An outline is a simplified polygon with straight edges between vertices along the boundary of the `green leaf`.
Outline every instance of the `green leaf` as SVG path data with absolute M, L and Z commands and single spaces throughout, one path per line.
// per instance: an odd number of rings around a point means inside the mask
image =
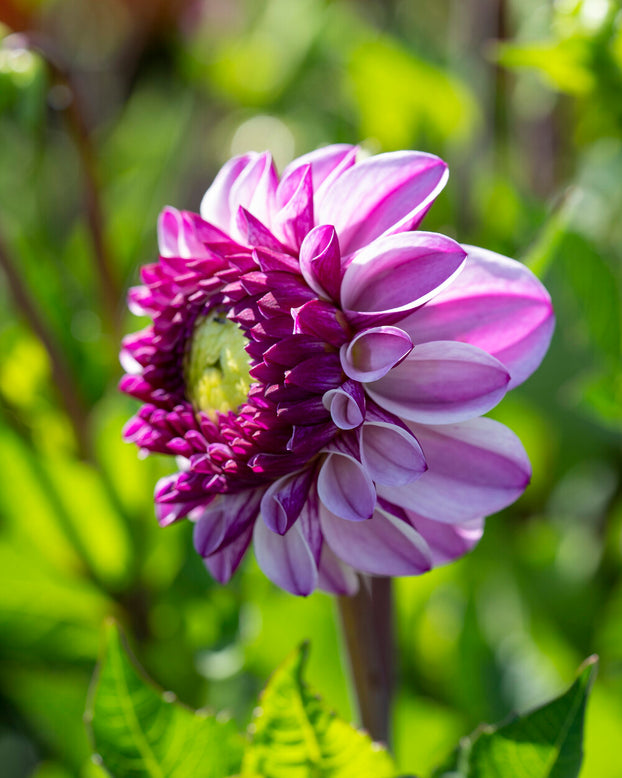
M 118 627 L 112 621 L 106 625 L 105 651 L 94 684 L 86 718 L 89 724 L 94 746 L 107 770 L 116 778 L 225 778 L 238 771 L 241 759 L 242 743 L 233 723 L 220 720 L 213 716 L 191 711 L 152 686 L 137 670 L 124 648 Z
M 252 738 L 245 754 L 241 774 L 242 778 L 380 778 L 394 778 L 397 774 L 396 768 L 387 752 L 367 736 L 336 716 L 307 686 L 303 680 L 303 672 L 307 659 L 308 650 L 305 644 L 288 658 L 276 671 L 264 691 L 250 729 Z
M 584 716 L 587 698 L 596 673 L 597 656 L 586 659 L 574 684 L 560 697 L 541 707 L 502 725 L 481 727 L 462 741 L 448 764 L 434 773 L 435 778 L 577 778 L 581 765 Z

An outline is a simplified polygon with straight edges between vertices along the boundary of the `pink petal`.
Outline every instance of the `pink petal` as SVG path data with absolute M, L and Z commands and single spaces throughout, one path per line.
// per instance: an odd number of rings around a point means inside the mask
M 323 406 L 331 412 L 331 417 L 335 425 L 341 429 L 347 430 L 356 428 L 364 421 L 365 405 L 364 393 L 360 384 L 353 381 L 347 381 L 338 388 L 327 391 L 322 398 Z
M 379 380 L 366 385 L 366 391 L 381 407 L 405 419 L 428 424 L 446 424 L 466 420 L 486 413 L 500 401 L 507 389 L 509 374 L 500 362 L 477 347 L 457 342 L 439 341 L 416 346 L 406 359 Z
M 495 513 L 515 501 L 523 492 L 530 480 L 531 470 L 527 456 L 518 437 L 502 424 L 487 418 L 480 418 L 457 424 L 437 426 L 409 425 L 422 447 L 429 469 L 417 482 L 399 487 L 378 487 L 378 494 L 396 504 L 427 518 L 454 524 L 469 521 Z
M 318 494 L 321 501 L 327 509 L 344 519 L 357 522 L 369 519 L 373 513 L 376 501 L 376 495 L 373 483 L 367 471 L 355 457 L 347 453 L 334 450 L 326 456 L 319 473 L 318 482 Z
M 340 559 L 363 573 L 388 576 L 415 575 L 423 573 L 431 568 L 430 550 L 422 536 L 407 523 L 397 518 L 384 514 L 377 510 L 368 521 L 355 523 L 344 520 L 324 510 L 320 515 L 322 531 L 326 542 Z
M 511 259 L 480 248 L 467 247 L 468 254 L 463 271 L 454 282 L 428 303 L 400 322 L 400 326 L 408 332 L 416 343 L 434 340 L 457 340 L 478 346 L 497 358 L 507 367 L 511 377 L 509 389 L 520 384 L 538 367 L 549 345 L 554 326 L 554 318 L 549 293 L 527 267 Z
M 211 185 L 205 193 L 201 202 L 200 211 L 202 218 L 206 221 L 222 229 L 226 232 L 230 231 L 231 225 L 237 211 L 237 203 L 232 206 L 231 199 L 231 192 L 234 185 L 244 170 L 257 159 L 258 155 L 253 152 L 232 158 L 222 167 Z
M 311 230 L 302 243 L 300 250 L 300 269 L 305 280 L 308 284 L 318 295 L 331 297 L 335 300 L 339 299 L 341 280 L 341 256 L 337 234 L 331 225 L 322 225 Z
M 319 570 L 318 588 L 329 593 L 344 596 L 352 596 L 358 591 L 359 585 L 359 580 L 357 574 L 351 567 L 340 560 L 334 553 L 325 541 L 322 546 Z
M 279 478 L 269 486 L 261 501 L 261 517 L 269 528 L 281 535 L 285 534 L 298 517 L 307 499 L 313 475 L 313 468 L 308 468 L 300 472 Z
M 295 169 L 281 179 L 276 192 L 276 202 L 279 209 L 277 219 L 279 225 L 287 243 L 293 249 L 298 250 L 304 238 L 313 227 L 314 222 L 313 209 L 313 191 L 311 165 L 306 165 Z
M 413 345 L 409 336 L 401 329 L 390 326 L 381 326 L 367 329 L 355 336 L 349 343 L 341 346 L 340 352 L 341 364 L 345 373 L 353 380 L 361 382 L 370 382 L 378 379 L 385 375 L 412 350 Z
M 344 172 L 330 184 L 316 203 L 317 224 L 334 224 L 339 236 L 343 253 L 347 254 L 364 246 L 382 235 L 415 229 L 446 182 L 448 175 L 446 164 L 435 155 L 406 151 L 383 154 L 363 160 Z
M 343 277 L 341 288 L 341 305 L 351 322 L 360 323 L 370 320 L 376 321 L 380 318 L 392 323 L 424 303 L 453 281 L 462 268 L 466 253 L 455 241 L 443 235 L 419 231 L 383 237 L 355 254 Z
M 361 459 L 371 478 L 377 483 L 389 485 L 402 485 L 419 479 L 427 469 L 424 454 L 417 440 L 410 432 L 395 425 L 383 422 L 371 422 L 365 421 L 360 433 Z
M 283 173 L 283 178 L 291 175 L 294 170 L 307 165 L 311 165 L 313 188 L 315 193 L 320 192 L 333 180 L 355 163 L 357 147 L 346 144 L 334 144 L 316 150 L 299 157 L 287 166 Z
M 190 215 L 167 205 L 161 212 L 158 219 L 158 236 L 159 250 L 162 257 L 178 257 L 196 259 L 208 256 L 209 252 L 202 241 L 198 237 L 194 222 Z
M 318 572 L 312 552 L 297 522 L 284 535 L 280 535 L 270 530 L 263 521 L 256 521 L 253 539 L 255 555 L 260 567 L 266 576 L 278 586 L 293 594 L 307 596 L 316 588 L 318 581 Z

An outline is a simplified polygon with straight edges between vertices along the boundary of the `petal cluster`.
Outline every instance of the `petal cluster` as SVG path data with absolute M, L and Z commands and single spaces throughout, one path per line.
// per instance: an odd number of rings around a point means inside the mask
M 482 416 L 537 368 L 549 344 L 554 322 L 549 294 L 527 268 L 511 259 L 417 228 L 447 179 L 447 166 L 435 155 L 401 151 L 358 160 L 356 147 L 338 144 L 296 159 L 279 178 L 269 154 L 245 154 L 226 163 L 203 198 L 200 215 L 167 208 L 159 219 L 159 260 L 141 269 L 142 284 L 129 292 L 131 311 L 152 318 L 149 327 L 124 339 L 121 361 L 126 370 L 120 388 L 144 403 L 123 434 L 143 450 L 177 456 L 181 468 L 156 486 L 156 513 L 162 526 L 187 517 L 194 523 L 194 544 L 212 575 L 223 583 L 233 574 L 252 541 L 258 564 L 273 582 L 291 592 L 305 596 L 317 588 L 344 595 L 357 590 L 357 572 L 386 576 L 419 574 L 468 552 L 482 535 L 484 517 L 516 500 L 530 480 L 530 465 L 518 438 L 503 425 Z M 196 339 L 229 328 L 204 348 Z M 192 382 L 200 379 L 207 388 L 198 393 Z M 212 397 L 225 398 L 216 408 L 208 405 Z M 209 365 L 195 363 L 211 353 Z M 242 368 L 237 353 L 247 356 Z

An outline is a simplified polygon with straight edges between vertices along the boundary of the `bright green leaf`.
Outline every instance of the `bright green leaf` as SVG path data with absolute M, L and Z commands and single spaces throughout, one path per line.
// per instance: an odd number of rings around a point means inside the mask
M 448 765 L 435 773 L 436 778 L 577 778 L 581 766 L 584 717 L 587 698 L 596 673 L 597 657 L 590 657 L 583 665 L 575 682 L 563 695 L 539 708 L 502 725 L 481 727 L 469 737 L 464 739 Z
M 238 770 L 241 758 L 241 739 L 232 723 L 190 710 L 153 687 L 137 670 L 125 651 L 119 630 L 111 621 L 106 627 L 105 650 L 94 685 L 86 718 L 90 725 L 94 746 L 107 770 L 116 778 L 226 778 Z
M 388 753 L 365 734 L 360 732 L 338 717 L 308 688 L 303 679 L 303 672 L 307 658 L 308 648 L 304 646 L 289 657 L 277 670 L 266 687 L 251 726 L 252 740 L 245 754 L 241 774 L 242 778 L 374 778 L 394 778 L 396 769 Z

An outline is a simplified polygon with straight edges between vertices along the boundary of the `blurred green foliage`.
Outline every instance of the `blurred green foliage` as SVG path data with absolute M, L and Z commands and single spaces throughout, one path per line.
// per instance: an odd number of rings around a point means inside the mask
M 523 439 L 534 465 L 533 485 L 516 505 L 489 521 L 486 536 L 470 557 L 420 578 L 396 581 L 400 673 L 394 720 L 396 758 L 400 767 L 426 776 L 479 721 L 494 721 L 554 697 L 586 654 L 599 653 L 602 665 L 587 713 L 584 778 L 621 778 L 622 696 L 621 282 L 622 223 L 622 16 L 615 0 L 441 0 L 432 4 L 336 0 L 175 0 L 6 0 L 0 6 L 0 368 L 0 761 L 5 778 L 98 778 L 81 720 L 105 616 L 119 618 L 148 673 L 190 706 L 226 709 L 246 724 L 259 689 L 278 661 L 303 640 L 312 639 L 308 678 L 343 717 L 351 717 L 331 599 L 319 593 L 303 601 L 276 590 L 249 560 L 227 588 L 213 583 L 192 551 L 188 526 L 159 530 L 153 517 L 152 486 L 172 465 L 158 456 L 143 460 L 121 441 L 121 427 L 137 405 L 116 392 L 118 337 L 140 325 L 124 312 L 123 291 L 137 280 L 138 266 L 154 258 L 156 213 L 167 203 L 195 210 L 214 173 L 229 155 L 252 148 L 272 150 L 278 165 L 325 142 L 360 142 L 373 153 L 398 147 L 422 148 L 447 158 L 453 175 L 424 226 L 524 260 L 543 278 L 553 294 L 558 324 L 551 350 L 539 372 L 494 412 Z

